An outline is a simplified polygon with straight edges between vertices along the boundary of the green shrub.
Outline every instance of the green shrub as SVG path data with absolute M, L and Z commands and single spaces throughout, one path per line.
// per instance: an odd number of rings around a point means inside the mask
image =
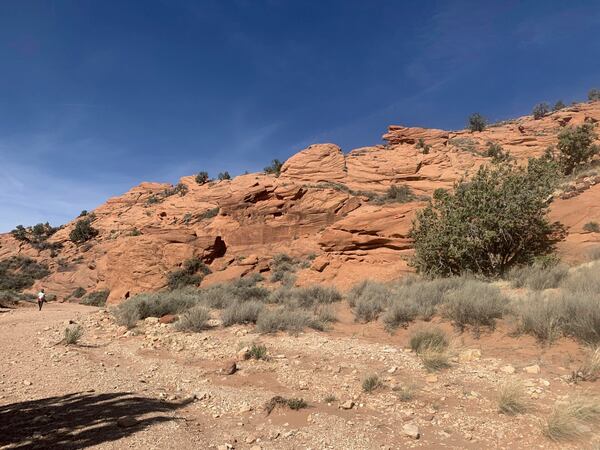
M 500 144 L 491 141 L 487 143 L 488 147 L 487 148 L 484 156 L 492 158 L 492 162 L 497 163 L 508 161 L 511 158 L 509 152 L 505 152 L 503 148 Z
M 297 410 L 302 409 L 307 407 L 309 405 L 301 398 L 292 398 L 287 401 L 287 403 L 288 407 L 293 410 Z
M 188 331 L 199 332 L 209 328 L 207 323 L 210 318 L 209 310 L 203 306 L 194 306 L 180 315 L 179 319 L 175 325 L 176 329 L 180 331 Z
M 590 89 L 588 93 L 588 100 L 592 101 L 596 101 L 600 100 L 600 90 L 598 89 Z
M 588 232 L 599 233 L 600 231 L 600 225 L 596 222 L 592 222 L 594 221 L 586 223 L 583 227 L 584 231 Z
M 564 174 L 569 175 L 577 168 L 590 162 L 594 156 L 600 152 L 600 147 L 593 142 L 597 139 L 597 135 L 594 130 L 594 125 L 586 123 L 576 127 L 569 127 L 564 129 L 559 133 L 557 146 L 558 152 L 558 162 Z
M 317 285 L 293 289 L 289 290 L 293 303 L 300 308 L 308 308 L 320 304 L 329 304 L 340 301 L 342 298 L 341 294 L 334 287 L 330 287 Z
M 264 345 L 257 344 L 253 344 L 250 349 L 249 352 L 249 356 L 251 359 L 262 360 L 266 360 L 268 354 L 267 347 Z
M 220 207 L 216 207 L 207 210 L 199 215 L 200 220 L 204 220 L 212 218 L 218 215 L 219 211 L 220 211 Z
M 92 220 L 90 220 L 89 214 L 87 217 L 76 222 L 75 226 L 72 230 L 69 235 L 70 240 L 76 244 L 80 244 L 88 241 L 92 239 L 98 235 L 99 231 L 92 226 Z
M 550 107 L 547 103 L 543 102 L 538 104 L 533 107 L 532 113 L 535 120 L 540 119 L 544 117 L 550 113 Z
M 566 107 L 566 106 L 562 100 L 558 100 L 553 107 L 553 111 L 558 111 Z
M 532 335 L 541 343 L 550 343 L 562 335 L 564 331 L 566 319 L 564 316 L 565 311 L 562 302 L 554 298 L 548 298 L 539 293 L 535 293 L 516 305 L 516 311 L 518 319 L 516 331 L 520 333 Z
M 487 124 L 487 121 L 482 115 L 478 113 L 473 113 L 468 119 L 467 125 L 469 130 L 473 132 L 480 132 L 485 130 Z
M 45 264 L 37 262 L 29 257 L 17 256 L 13 256 L 0 261 L 0 291 L 15 291 L 19 292 L 32 286 L 35 280 L 41 279 L 49 275 L 50 272 Z
M 256 301 L 247 301 L 242 303 L 234 302 L 222 311 L 221 317 L 223 325 L 227 327 L 236 324 L 241 324 L 256 323 L 258 316 L 265 306 L 261 303 Z
M 429 349 L 441 352 L 445 351 L 449 345 L 448 337 L 444 331 L 436 327 L 418 329 L 411 334 L 410 339 L 410 346 L 413 351 L 418 354 Z
M 105 306 L 108 297 L 111 291 L 107 290 L 102 290 L 100 291 L 90 292 L 81 300 L 81 304 L 100 307 Z
M 220 181 L 227 180 L 231 180 L 231 178 L 230 174 L 226 171 L 218 174 L 218 178 Z
M 486 283 L 473 280 L 465 283 L 461 288 L 448 293 L 447 300 L 444 306 L 444 315 L 453 321 L 453 323 L 459 330 L 463 331 L 466 326 L 472 326 L 476 335 L 479 334 L 480 327 L 488 327 L 493 329 L 495 326 L 495 320 L 501 318 L 506 309 L 506 300 L 502 295 L 499 289 Z
M 406 327 L 411 322 L 415 320 L 418 316 L 418 309 L 417 305 L 400 297 L 395 299 L 382 317 L 386 330 L 391 332 L 401 326 Z
M 279 177 L 283 163 L 277 159 L 273 159 L 270 166 L 268 166 L 264 168 L 264 172 L 267 174 L 272 174 L 276 176 L 277 177 Z
M 209 176 L 207 172 L 203 171 L 202 171 L 198 173 L 195 178 L 196 183 L 202 185 L 208 182 L 209 180 Z
M 324 325 L 306 311 L 282 307 L 270 310 L 268 309 L 263 309 L 258 318 L 257 323 L 257 331 L 263 333 L 274 333 L 278 331 L 286 331 L 292 334 L 297 334 L 307 328 L 311 328 L 322 331 L 324 329 Z
M 423 138 L 419 138 L 417 141 L 417 143 L 415 145 L 416 148 L 421 150 L 423 154 L 429 154 L 429 153 L 431 149 L 431 145 L 425 143 L 424 139 Z
M 513 266 L 531 263 L 536 257 L 553 253 L 556 245 L 566 234 L 564 227 L 556 222 L 550 223 L 546 217 L 549 206 L 548 198 L 553 192 L 557 177 L 555 165 L 548 161 L 531 159 L 526 169 L 507 164 L 481 167 L 471 180 L 463 180 L 456 185 L 454 193 L 445 192 L 437 194 L 429 205 L 417 213 L 410 235 L 414 241 L 415 255 L 411 262 L 418 272 L 433 276 L 451 276 L 470 272 L 491 276 L 501 275 Z
M 173 290 L 182 288 L 186 286 L 199 285 L 205 276 L 211 272 L 209 267 L 205 265 L 201 259 L 194 257 L 184 261 L 181 269 L 170 272 L 167 276 L 167 282 L 169 289 Z
M 86 293 L 87 292 L 85 288 L 81 287 L 77 287 L 71 294 L 70 297 L 75 298 L 79 298 L 83 297 Z

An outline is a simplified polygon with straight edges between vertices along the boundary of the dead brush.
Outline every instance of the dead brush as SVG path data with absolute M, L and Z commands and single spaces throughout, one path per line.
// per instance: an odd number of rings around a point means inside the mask
M 587 356 L 580 368 L 573 372 L 571 376 L 571 381 L 575 382 L 582 381 L 596 381 L 600 376 L 600 347 L 596 347 L 595 349 L 589 351 Z
M 63 343 L 66 345 L 73 345 L 77 344 L 79 340 L 83 335 L 83 328 L 79 325 L 74 325 L 72 326 L 68 326 L 64 331 Z
M 500 386 L 497 399 L 499 412 L 508 415 L 514 415 L 521 414 L 527 411 L 529 406 L 527 400 L 526 402 L 527 395 L 523 386 L 518 380 L 510 380 Z
M 362 388 L 364 392 L 370 393 L 372 392 L 382 385 L 380 378 L 376 374 L 372 374 L 365 377 L 362 382 Z
M 589 395 L 585 396 L 581 395 L 562 402 L 557 402 L 542 427 L 542 432 L 547 438 L 556 442 L 560 441 L 571 440 L 580 438 L 592 430 L 588 426 L 597 423 L 600 418 L 600 402 L 597 396 Z
M 265 404 L 264 409 L 267 416 L 278 406 L 282 406 L 287 407 L 293 410 L 297 410 L 302 409 L 308 407 L 308 403 L 301 398 L 292 398 L 288 399 L 284 397 L 280 396 L 274 396 Z

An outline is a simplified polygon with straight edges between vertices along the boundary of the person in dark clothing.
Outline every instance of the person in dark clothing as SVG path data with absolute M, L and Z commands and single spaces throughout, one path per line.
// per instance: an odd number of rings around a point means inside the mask
M 41 310 L 43 305 L 46 300 L 46 298 L 44 289 L 41 289 L 37 296 L 37 301 L 39 309 L 40 312 Z

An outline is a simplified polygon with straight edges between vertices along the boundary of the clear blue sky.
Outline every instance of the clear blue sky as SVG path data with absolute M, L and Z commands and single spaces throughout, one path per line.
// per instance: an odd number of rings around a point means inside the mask
M 226 169 L 233 175 L 262 169 L 273 158 L 283 159 L 313 142 L 335 142 L 345 150 L 378 143 L 388 123 L 443 128 L 463 128 L 466 115 L 477 110 L 493 120 L 527 114 L 537 101 L 584 100 L 589 87 L 600 87 L 600 1 L 539 1 L 229 0 L 198 1 L 184 0 L 3 0 L 0 4 L 0 231 L 48 220 L 55 225 L 69 221 L 83 209 L 91 210 L 110 196 L 121 194 L 140 181 L 177 181 L 178 177 L 206 170 L 213 176 Z

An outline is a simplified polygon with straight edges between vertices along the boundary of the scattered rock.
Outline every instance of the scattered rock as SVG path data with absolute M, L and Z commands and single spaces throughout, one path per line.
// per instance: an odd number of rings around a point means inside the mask
M 159 323 L 164 324 L 170 324 L 178 320 L 178 316 L 176 315 L 169 314 L 162 316 L 158 321 Z
M 539 374 L 540 372 L 540 368 L 538 364 L 530 366 L 524 368 L 523 370 L 525 373 L 532 374 Z
M 502 367 L 501 366 L 500 371 L 509 374 L 513 374 L 515 373 L 515 369 L 514 366 L 510 365 L 506 365 Z
M 355 404 L 352 400 L 347 400 L 347 401 L 341 404 L 340 407 L 342 409 L 349 410 L 353 408 Z
M 226 375 L 230 375 L 234 374 L 237 370 L 237 366 L 236 361 L 228 361 L 221 370 L 221 374 L 222 373 Z
M 409 437 L 413 439 L 419 439 L 420 437 L 420 431 L 418 426 L 414 424 L 410 423 L 409 424 L 405 424 L 402 428 L 402 432 L 404 435 Z
M 425 381 L 428 383 L 435 383 L 439 380 L 438 379 L 437 375 L 436 375 L 431 374 L 426 376 Z
M 462 362 L 466 362 L 478 360 L 481 358 L 481 351 L 478 349 L 469 349 L 464 351 L 459 354 L 459 362 L 464 363 Z
M 246 346 L 247 347 L 244 347 L 238 351 L 237 356 L 238 360 L 242 361 L 250 358 L 250 347 Z

